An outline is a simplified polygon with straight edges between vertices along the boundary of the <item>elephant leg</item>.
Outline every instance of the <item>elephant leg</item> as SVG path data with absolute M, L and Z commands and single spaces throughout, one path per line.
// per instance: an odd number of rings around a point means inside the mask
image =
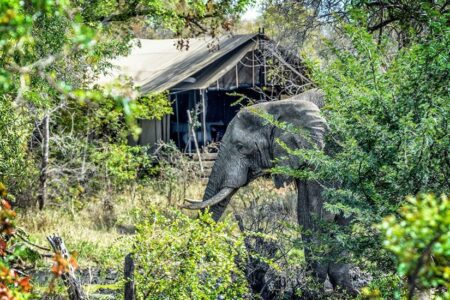
M 352 277 L 350 271 L 351 265 L 344 263 L 330 263 L 328 269 L 328 273 L 330 281 L 335 289 L 340 287 L 345 289 L 350 295 L 354 296 L 358 295 L 358 291 L 354 288 L 353 283 Z
M 351 272 L 352 265 L 347 263 L 330 262 L 328 269 L 328 274 L 331 282 L 334 288 L 345 288 L 351 295 L 355 296 L 359 293 L 354 287 Z M 352 217 L 345 217 L 341 214 L 337 214 L 334 218 L 334 222 L 340 226 L 349 226 L 351 222 Z M 346 251 L 333 254 L 337 257 L 344 258 L 348 256 L 348 253 Z
M 297 206 L 298 221 L 305 231 L 302 235 L 305 245 L 305 258 L 308 264 L 320 282 L 324 282 L 328 274 L 334 288 L 340 287 L 345 289 L 352 295 L 356 295 L 357 291 L 353 286 L 350 271 L 351 265 L 345 263 L 327 262 L 319 261 L 324 258 L 320 253 L 312 253 L 310 247 L 318 242 L 314 237 L 319 234 L 320 229 L 314 224 L 313 216 L 323 220 L 333 221 L 342 226 L 348 225 L 350 220 L 339 215 L 336 216 L 327 212 L 323 208 L 322 188 L 317 182 L 311 181 L 297 180 L 298 198 L 298 208 Z M 337 257 L 345 257 L 346 253 L 340 253 Z
M 212 217 L 215 222 L 218 222 L 221 217 L 222 216 L 232 197 L 234 193 L 231 194 L 231 195 L 227 197 L 222 201 L 210 207 L 209 209 L 212 214 Z
M 311 248 L 314 244 L 314 234 L 317 230 L 312 218 L 314 214 L 321 218 L 322 212 L 322 207 L 323 205 L 321 195 L 321 188 L 317 183 L 303 180 L 296 180 L 297 189 L 298 193 L 297 212 L 298 223 L 302 226 L 302 239 L 305 245 L 304 251 L 307 264 L 319 281 L 322 282 L 326 281 L 328 268 L 327 264 L 320 262 L 317 254 L 316 256 Z

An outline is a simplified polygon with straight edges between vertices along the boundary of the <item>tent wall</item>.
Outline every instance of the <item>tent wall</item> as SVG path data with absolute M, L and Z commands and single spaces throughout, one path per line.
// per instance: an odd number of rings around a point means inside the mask
M 229 90 L 238 88 L 243 87 L 251 87 L 260 86 L 261 84 L 259 75 L 261 71 L 260 69 L 261 67 L 257 60 L 257 56 L 256 51 L 251 51 L 246 54 L 238 63 L 214 83 L 210 85 L 209 89 L 214 90 Z
M 161 141 L 168 142 L 170 139 L 170 115 L 166 115 L 161 120 L 151 119 L 153 120 L 143 119 L 138 120 L 138 124 L 142 131 L 137 141 L 134 141 L 130 136 L 129 141 L 129 145 L 151 146 L 155 145 Z

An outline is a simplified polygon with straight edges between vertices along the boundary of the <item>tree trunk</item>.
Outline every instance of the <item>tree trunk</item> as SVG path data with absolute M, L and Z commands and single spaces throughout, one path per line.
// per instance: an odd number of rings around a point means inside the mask
M 49 155 L 49 145 L 50 131 L 49 129 L 50 117 L 47 111 L 43 120 L 43 125 L 42 148 L 42 158 L 40 174 L 40 194 L 38 198 L 38 203 L 39 209 L 43 209 L 48 197 L 47 190 L 48 173 L 47 171 L 48 167 Z

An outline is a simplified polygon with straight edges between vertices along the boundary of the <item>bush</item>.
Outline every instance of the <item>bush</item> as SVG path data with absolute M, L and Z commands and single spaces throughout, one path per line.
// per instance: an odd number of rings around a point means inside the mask
M 202 214 L 196 219 L 191 219 L 175 209 L 169 210 L 164 213 L 153 207 L 143 222 L 137 226 L 138 231 L 134 245 L 135 249 L 134 256 L 137 270 L 136 279 L 137 295 L 139 299 L 243 299 L 248 291 L 244 274 L 238 268 L 236 261 L 245 255 L 243 240 L 237 233 L 238 231 L 235 225 L 227 221 L 215 223 L 208 213 Z
M 286 174 L 333 183 L 324 193 L 326 200 L 325 209 L 331 213 L 352 216 L 351 226 L 341 227 L 326 225 L 326 235 L 323 239 L 338 259 L 343 252 L 349 253 L 348 258 L 365 270 L 369 270 L 375 278 L 384 277 L 387 272 L 394 271 L 395 267 L 389 254 L 382 246 L 382 239 L 374 225 L 380 223 L 385 216 L 395 213 L 403 203 L 406 196 L 421 193 L 448 193 L 448 180 L 450 173 L 448 161 L 448 146 L 450 142 L 448 132 L 448 120 L 450 116 L 450 108 L 448 94 L 448 61 L 445 55 L 450 36 L 445 21 L 440 18 L 434 22 L 426 38 L 394 53 L 388 41 L 383 39 L 378 43 L 373 36 L 359 26 L 345 24 L 342 38 L 347 42 L 342 44 L 330 42 L 329 47 L 331 53 L 326 65 L 311 63 L 312 77 L 327 96 L 322 112 L 330 128 L 326 141 L 326 152 L 321 154 L 316 151 L 294 149 L 300 161 L 307 161 L 311 167 L 307 170 L 274 170 Z
M 189 187 L 192 183 L 200 181 L 200 173 L 199 164 L 188 158 L 172 141 L 168 143 L 160 142 L 157 150 L 154 155 L 155 166 L 153 170 L 156 175 L 149 183 L 158 191 L 166 196 L 169 205 L 177 204 L 181 204 L 186 197 L 186 193 Z
M 8 186 L 14 188 L 13 192 L 16 197 L 12 202 L 22 205 L 31 205 L 30 200 L 34 195 L 35 189 L 33 185 L 39 177 L 39 172 L 31 159 L 31 155 L 25 151 L 28 146 L 29 136 L 32 129 L 29 123 L 29 119 L 21 115 L 14 110 L 13 106 L 9 103 L 7 98 L 2 96 L 0 99 L 0 181 L 4 183 Z
M 24 245 L 18 235 L 15 221 L 16 213 L 12 208 L 10 204 L 6 199 L 7 195 L 4 185 L 0 181 L 0 299 L 10 300 L 17 299 L 15 300 L 37 299 L 32 292 L 31 278 L 28 276 L 23 276 L 23 272 L 17 272 L 21 264 L 36 260 L 38 254 Z
M 408 197 L 408 203 L 401 207 L 398 218 L 394 215 L 386 217 L 380 226 L 385 236 L 384 246 L 395 255 L 398 263 L 397 272 L 399 276 L 406 276 L 408 280 L 409 292 L 408 292 L 410 300 L 414 293 L 416 287 L 426 289 L 440 287 L 446 287 L 447 291 L 443 297 L 447 300 L 450 295 L 450 269 L 449 265 L 450 259 L 450 202 L 447 196 L 443 195 L 439 198 L 431 194 L 426 194 L 415 197 Z

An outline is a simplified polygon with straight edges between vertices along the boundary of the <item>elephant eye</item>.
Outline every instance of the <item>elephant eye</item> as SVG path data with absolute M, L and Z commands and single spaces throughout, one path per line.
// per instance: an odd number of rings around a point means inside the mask
M 239 153 L 240 152 L 242 154 L 248 154 L 248 152 L 249 152 L 247 148 L 244 144 L 240 143 L 238 143 L 237 142 L 236 147 Z

